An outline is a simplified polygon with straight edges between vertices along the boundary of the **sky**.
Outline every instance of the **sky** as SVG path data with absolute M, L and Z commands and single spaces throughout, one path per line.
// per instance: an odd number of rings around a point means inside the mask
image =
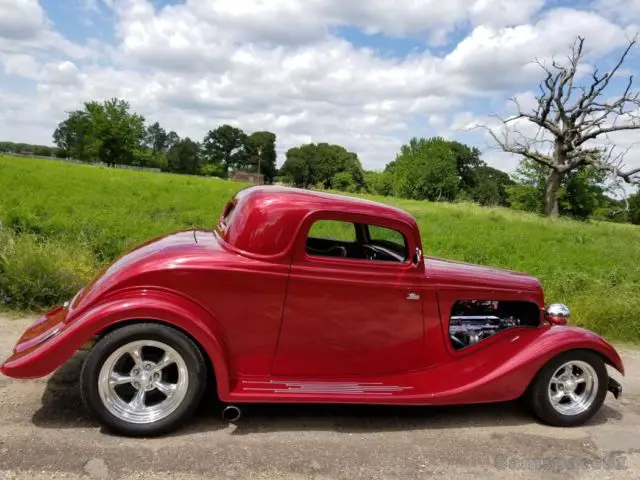
M 50 145 L 52 132 L 68 111 L 80 108 L 85 100 L 125 99 L 151 123 L 158 121 L 167 129 L 199 141 L 209 130 L 227 122 L 246 131 L 270 130 L 277 134 L 280 165 L 288 148 L 307 142 L 338 143 L 357 153 L 365 168 L 378 170 L 394 159 L 401 145 L 413 137 L 443 136 L 479 147 L 487 163 L 512 173 L 519 159 L 496 151 L 483 130 L 470 128 L 514 113 L 509 99 L 516 96 L 523 107 L 531 107 L 542 73 L 534 59 L 545 62 L 566 56 L 577 35 L 586 37 L 585 76 L 592 67 L 609 68 L 634 34 L 640 30 L 640 0 L 152 0 L 0 0 L 0 139 Z M 639 132 L 625 132 L 611 138 L 622 149 L 629 150 L 625 161 L 631 166 L 640 166 Z M 623 73 L 632 74 L 640 70 L 640 46 L 631 52 Z

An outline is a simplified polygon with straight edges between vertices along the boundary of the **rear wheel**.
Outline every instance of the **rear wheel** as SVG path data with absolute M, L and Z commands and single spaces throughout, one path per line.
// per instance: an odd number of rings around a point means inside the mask
M 81 388 L 83 399 L 90 410 L 108 429 L 124 435 L 137 436 L 149 436 L 163 433 L 182 425 L 194 412 L 199 403 L 206 384 L 206 366 L 201 352 L 191 339 L 182 333 L 170 327 L 152 323 L 141 323 L 123 327 L 104 336 L 94 347 L 86 358 L 81 375 Z
M 557 356 L 546 364 L 541 370 L 532 384 L 529 391 L 529 401 L 535 415 L 546 423 L 556 426 L 564 426 L 568 427 L 581 425 L 595 415 L 602 405 L 606 396 L 609 377 L 604 363 L 598 355 L 589 351 L 576 350 L 567 352 Z

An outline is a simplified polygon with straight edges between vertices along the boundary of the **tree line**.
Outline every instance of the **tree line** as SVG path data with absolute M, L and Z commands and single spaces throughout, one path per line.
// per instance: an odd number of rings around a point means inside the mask
M 6 142 L 0 142 L 0 151 L 69 158 L 89 162 L 156 168 L 167 172 L 228 178 L 233 171 L 261 172 L 266 183 L 280 182 L 303 188 L 326 189 L 431 201 L 470 201 L 486 206 L 499 206 L 539 213 L 547 212 L 549 168 L 525 156 L 514 176 L 485 164 L 477 148 L 439 137 L 411 139 L 381 171 L 368 171 L 363 168 L 357 154 L 339 145 L 324 143 L 299 145 L 288 150 L 282 168 L 276 166 L 276 135 L 268 130 L 247 134 L 242 129 L 228 125 L 222 125 L 208 132 L 201 141 L 180 137 L 175 131 L 168 131 L 157 122 L 147 126 L 143 116 L 131 111 L 129 104 L 121 99 L 112 99 L 102 102 L 87 102 L 81 110 L 69 112 L 53 133 L 54 147 Z M 561 179 L 556 192 L 559 214 L 583 220 L 591 218 L 640 224 L 640 194 L 636 193 L 627 200 L 616 199 L 608 186 L 606 171 L 592 164 L 568 171 Z M 591 151 L 592 156 L 601 155 L 600 151 Z
M 82 109 L 68 112 L 66 119 L 59 123 L 52 136 L 57 147 L 55 157 L 71 158 L 89 162 L 100 162 L 109 165 L 122 165 L 155 168 L 168 172 L 226 178 L 234 171 L 245 171 L 263 174 L 266 182 L 272 182 L 276 174 L 276 134 L 266 131 L 259 131 L 248 134 L 238 128 L 228 125 L 222 125 L 208 132 L 200 142 L 187 137 L 182 138 L 174 131 L 168 131 L 157 122 L 146 126 L 144 116 L 131 111 L 129 103 L 120 99 L 114 98 L 103 102 L 86 102 Z
M 481 152 L 475 147 L 437 137 L 427 138 L 414 138 L 401 147 L 395 159 L 387 164 L 383 171 L 365 171 L 356 154 L 341 146 L 324 143 L 304 145 L 290 149 L 286 154 L 286 159 L 279 172 L 279 180 L 303 188 L 329 189 L 357 193 L 363 193 L 419 200 L 452 202 L 469 201 L 485 206 L 500 206 L 543 214 L 547 171 L 537 163 L 524 158 L 514 176 L 486 164 L 481 158 Z M 560 214 L 582 220 L 593 218 L 607 221 L 640 223 L 640 194 L 633 195 L 627 200 L 615 198 L 606 182 L 606 176 L 600 169 L 588 168 L 566 174 L 558 190 Z

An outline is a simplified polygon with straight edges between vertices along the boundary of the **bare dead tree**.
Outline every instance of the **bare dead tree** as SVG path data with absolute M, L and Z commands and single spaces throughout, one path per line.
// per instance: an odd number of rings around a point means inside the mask
M 576 85 L 583 53 L 584 38 L 578 37 L 572 47 L 566 63 L 553 60 L 550 67 L 543 62 L 537 61 L 546 74 L 539 86 L 540 92 L 536 97 L 537 105 L 529 112 L 523 111 L 517 98 L 511 98 L 517 109 L 517 114 L 505 119 L 500 119 L 502 127 L 499 131 L 485 127 L 499 148 L 506 152 L 517 154 L 543 165 L 549 169 L 545 193 L 545 214 L 553 216 L 558 215 L 557 195 L 564 178 L 569 172 L 589 166 L 606 171 L 615 179 L 640 184 L 640 168 L 626 169 L 623 162 L 624 154 L 615 154 L 608 136 L 614 132 L 640 129 L 640 91 L 633 90 L 633 75 L 628 76 L 623 93 L 613 100 L 604 97 L 612 79 L 617 76 L 627 56 L 638 40 L 637 36 L 631 40 L 613 68 L 602 75 L 597 68 L 592 71 L 586 85 Z M 523 132 L 523 127 L 533 124 L 537 133 L 533 134 Z M 593 145 L 596 140 L 605 141 L 605 145 Z

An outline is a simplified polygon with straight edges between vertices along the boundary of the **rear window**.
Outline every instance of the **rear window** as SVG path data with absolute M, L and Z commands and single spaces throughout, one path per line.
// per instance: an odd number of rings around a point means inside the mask
M 228 228 L 231 223 L 233 218 L 233 214 L 235 210 L 236 203 L 234 200 L 230 200 L 225 206 L 222 214 L 220 219 L 220 223 L 218 227 L 220 233 L 225 234 Z

